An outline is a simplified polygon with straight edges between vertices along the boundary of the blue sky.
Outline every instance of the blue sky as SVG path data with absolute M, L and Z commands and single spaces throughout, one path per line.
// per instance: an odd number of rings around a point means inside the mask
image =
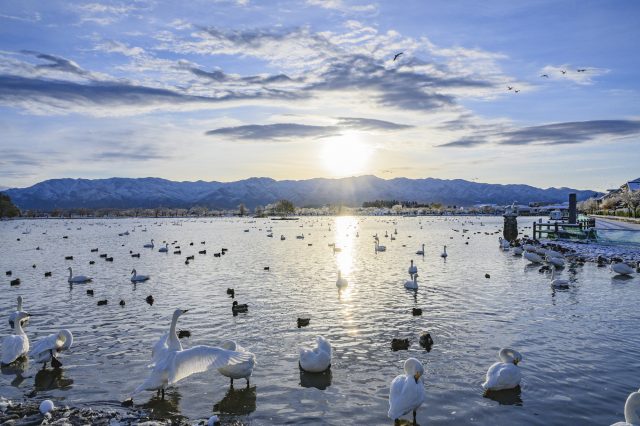
M 63 177 L 157 176 L 175 180 L 235 180 L 256 176 L 291 179 L 372 174 L 385 178 L 410 177 L 460 178 L 489 183 L 525 183 L 541 187 L 560 186 L 603 190 L 640 175 L 640 3 L 636 1 L 379 1 L 322 0 L 292 1 L 222 0 L 176 2 L 150 0 L 94 2 L 6 0 L 0 3 L 0 186 L 28 186 L 45 179 Z

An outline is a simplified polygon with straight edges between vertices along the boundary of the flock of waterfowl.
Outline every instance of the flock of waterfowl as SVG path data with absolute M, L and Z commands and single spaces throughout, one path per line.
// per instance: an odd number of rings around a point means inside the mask
M 179 339 L 190 334 L 187 330 L 177 330 L 178 319 L 189 310 L 177 308 L 173 314 L 168 331 L 162 335 L 152 348 L 149 377 L 136 388 L 131 397 L 143 391 L 156 391 L 163 399 L 166 388 L 194 374 L 214 369 L 229 379 L 232 387 L 234 379 L 245 379 L 247 388 L 256 363 L 256 355 L 248 351 L 233 340 L 225 340 L 217 347 L 202 345 L 184 349 Z M 40 339 L 30 348 L 29 340 L 24 329 L 28 324 L 30 316 L 23 308 L 24 300 L 22 296 L 17 297 L 17 310 L 9 314 L 9 324 L 14 333 L 3 339 L 1 363 L 7 365 L 27 356 L 44 365 L 51 363 L 52 368 L 60 368 L 62 364 L 59 359 L 61 353 L 70 349 L 73 342 L 73 334 L 68 330 L 64 329 Z M 396 421 L 402 416 L 412 413 L 415 424 L 417 410 L 425 401 L 424 366 L 418 359 L 411 357 L 404 361 L 404 373 L 394 378 L 390 383 L 388 417 Z M 566 289 L 571 285 L 570 281 L 556 277 L 556 270 L 564 267 L 566 260 L 560 251 L 543 247 L 535 241 L 526 239 L 510 242 L 499 238 L 499 249 L 512 252 L 514 256 L 521 256 L 533 264 L 547 264 L 541 268 L 541 272 L 551 271 L 551 286 L 558 289 Z M 520 385 L 522 374 L 518 365 L 524 357 L 517 351 L 510 348 L 502 348 L 498 354 L 500 360 L 489 367 L 482 388 L 486 391 L 495 391 L 516 388 Z M 333 349 L 330 341 L 320 334 L 312 348 L 300 348 L 298 358 L 299 368 L 308 373 L 324 374 L 331 368 Z M 634 392 L 629 397 L 625 406 L 626 423 L 615 424 L 640 424 L 640 419 L 634 411 L 640 407 L 640 393 Z M 635 268 L 624 262 L 611 260 L 609 265 L 613 273 L 628 275 L 640 269 L 640 261 Z M 414 291 L 418 289 L 418 268 L 411 259 L 407 272 L 411 279 L 404 281 L 404 288 Z M 69 267 L 68 284 L 90 283 L 93 278 L 83 275 L 73 275 L 73 269 Z M 409 339 L 393 339 L 391 346 L 393 350 L 407 349 L 410 344 Z M 131 271 L 131 283 L 141 283 L 151 279 L 149 275 L 138 274 L 135 268 Z M 434 343 L 430 333 L 423 333 L 420 337 L 420 345 L 429 350 Z M 348 281 L 337 270 L 336 286 L 340 292 L 348 287 Z M 248 304 L 232 303 L 232 315 L 248 312 Z M 380 244 L 377 233 L 374 237 L 375 254 L 386 251 L 386 246 Z M 297 318 L 298 328 L 309 326 L 310 318 Z M 169 253 L 169 243 L 165 242 L 158 252 Z M 414 253 L 422 257 L 425 253 L 425 243 Z M 440 256 L 445 262 L 449 254 L 445 245 Z M 229 287 L 226 292 L 231 298 L 235 298 L 235 290 Z M 417 316 L 422 314 L 422 309 L 413 307 L 412 314 Z M 174 254 L 181 254 L 179 247 L 174 240 Z M 144 248 L 154 249 L 155 243 L 153 239 Z M 341 250 L 334 244 L 329 244 L 335 254 Z M 214 254 L 217 258 L 226 253 L 227 248 Z M 145 301 L 153 305 L 153 296 L 149 295 Z M 133 405 L 133 399 L 125 400 L 124 405 Z M 130 252 L 132 257 L 140 257 L 139 253 Z M 97 305 L 105 305 L 107 300 L 100 300 Z M 187 255 L 186 263 L 195 258 Z M 390 237 L 394 241 L 397 230 Z M 93 290 L 88 289 L 87 294 L 93 295 Z M 206 250 L 200 250 L 199 254 L 206 254 Z M 270 228 L 267 236 L 273 236 Z M 104 253 L 101 258 L 110 259 Z M 51 276 L 51 272 L 46 272 L 44 276 Z M 5 274 L 11 276 L 11 270 Z M 119 303 L 124 306 L 124 299 Z

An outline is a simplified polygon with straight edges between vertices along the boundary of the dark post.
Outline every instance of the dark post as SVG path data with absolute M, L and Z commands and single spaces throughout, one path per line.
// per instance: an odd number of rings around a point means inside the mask
M 569 223 L 572 224 L 576 224 L 577 220 L 577 203 L 576 194 L 574 193 L 570 193 L 569 196 Z

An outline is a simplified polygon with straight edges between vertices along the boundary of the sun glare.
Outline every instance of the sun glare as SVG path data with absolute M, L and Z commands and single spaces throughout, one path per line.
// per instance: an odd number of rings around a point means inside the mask
M 361 140 L 361 134 L 350 132 L 336 137 L 330 138 L 323 142 L 321 157 L 325 167 L 333 176 L 340 177 L 349 176 L 361 173 L 365 170 L 372 153 L 372 148 Z

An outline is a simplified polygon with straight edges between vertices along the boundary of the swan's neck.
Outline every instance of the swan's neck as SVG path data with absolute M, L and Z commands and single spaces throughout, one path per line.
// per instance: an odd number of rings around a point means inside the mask
M 18 298 L 17 303 L 18 301 L 17 307 L 17 311 L 22 311 L 23 304 L 22 306 L 23 301 L 22 298 Z
M 176 330 L 177 321 L 179 316 L 175 315 L 172 319 L 172 320 L 169 332 L 169 340 L 174 344 L 179 342 L 177 335 Z
M 73 269 L 69 268 L 69 278 L 72 278 L 72 270 Z
M 552 268 L 551 280 L 553 281 L 555 278 L 555 268 Z
M 640 407 L 640 393 L 634 391 L 628 398 L 625 404 L 624 412 L 625 414 L 625 421 L 630 424 L 635 425 L 640 425 L 640 418 L 637 413 L 637 411 Z
M 14 326 L 16 331 L 15 332 L 16 335 L 25 335 L 24 331 L 21 324 L 22 322 L 22 320 L 17 320 L 16 322 L 15 320 Z

